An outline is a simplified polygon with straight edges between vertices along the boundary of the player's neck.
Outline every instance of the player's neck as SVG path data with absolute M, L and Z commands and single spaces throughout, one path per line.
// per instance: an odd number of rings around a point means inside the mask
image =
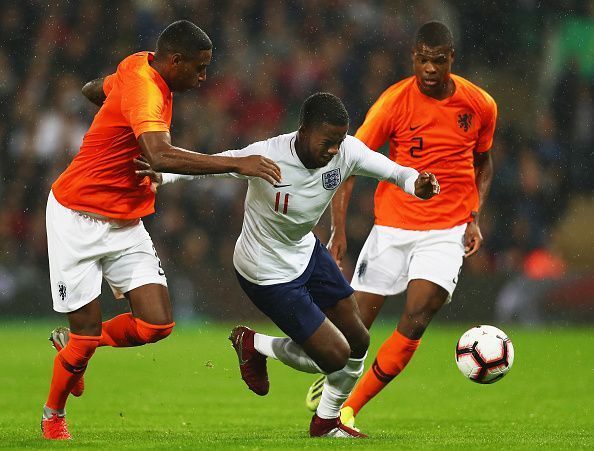
M 149 61 L 149 65 L 157 72 L 166 83 L 168 86 L 170 90 L 172 88 L 171 87 L 166 76 L 166 72 L 165 67 L 162 63 L 158 58 L 156 53 L 155 52 L 155 57 L 151 60 Z
M 439 101 L 444 100 L 452 96 L 456 89 L 455 84 L 450 76 L 445 84 L 444 82 L 443 88 L 437 92 L 430 93 L 421 91 L 426 95 Z
M 305 144 L 304 139 L 300 136 L 300 132 L 297 132 L 296 137 L 294 143 L 296 153 L 299 159 L 305 168 L 310 169 L 315 169 L 316 167 L 315 163 L 312 163 L 307 157 L 305 150 Z

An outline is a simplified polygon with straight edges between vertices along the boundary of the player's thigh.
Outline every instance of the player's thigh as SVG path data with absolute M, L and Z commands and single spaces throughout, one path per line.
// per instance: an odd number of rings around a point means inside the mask
M 355 272 L 351 281 L 351 285 L 356 291 L 385 296 L 395 295 L 405 290 L 408 280 L 408 267 L 417 232 L 376 225 L 372 229 L 362 249 L 357 261 Z
M 160 284 L 150 283 L 133 289 L 125 294 L 130 304 L 133 316 L 142 320 L 150 324 L 159 325 L 171 324 L 173 320 L 172 308 L 167 287 Z
M 255 306 L 270 319 L 288 336 L 294 341 L 302 346 L 320 327 L 327 318 L 319 306 L 315 304 L 310 293 L 300 278 L 290 282 L 268 285 L 253 284 L 236 271 L 237 278 L 241 287 Z
M 419 279 L 415 279 L 410 282 L 407 290 L 406 299 L 403 316 L 415 317 L 419 316 L 430 320 L 437 311 L 447 302 L 449 295 L 448 291 L 439 285 L 427 280 Z
M 446 302 L 449 302 L 458 282 L 458 278 L 463 262 L 464 250 L 463 239 L 465 224 L 451 229 L 426 232 L 423 237 L 418 240 L 412 253 L 408 273 L 408 283 L 407 295 L 411 288 L 411 283 L 415 280 L 422 280 L 431 282 L 447 292 Z M 412 295 L 415 303 L 427 298 L 434 291 L 440 291 L 430 285 L 421 284 L 421 287 L 413 289 L 419 293 Z
M 366 328 L 369 330 L 377 317 L 386 299 L 386 296 L 366 292 L 356 291 L 354 294 L 359 310 L 361 319 Z
M 102 332 L 102 315 L 99 300 L 95 298 L 94 300 L 86 304 L 78 309 L 67 314 L 68 318 L 70 331 L 75 334 L 86 336 L 99 336 Z
M 172 309 L 167 288 L 167 281 L 151 239 L 141 225 L 135 230 L 124 231 L 131 246 L 113 253 L 102 259 L 103 273 L 115 294 L 125 294 L 129 301 L 134 316 L 151 324 L 168 324 L 172 322 Z M 114 240 L 122 240 L 117 235 Z
M 351 349 L 347 339 L 334 323 L 327 318 L 325 318 L 318 328 L 301 344 L 304 350 L 318 365 L 325 373 L 330 373 L 340 370 L 346 365 L 351 353 Z
M 50 191 L 46 212 L 46 220 L 48 255 L 51 290 L 54 311 L 64 313 L 75 312 L 98 297 L 101 292 L 102 275 L 100 259 L 105 250 L 103 244 L 108 225 L 80 214 L 59 204 Z
M 328 318 L 341 332 L 347 340 L 351 349 L 351 355 L 356 358 L 362 358 L 365 354 L 369 345 L 369 334 L 367 329 L 361 319 L 358 306 L 353 294 L 347 298 L 341 300 L 332 307 L 328 307 L 323 310 Z

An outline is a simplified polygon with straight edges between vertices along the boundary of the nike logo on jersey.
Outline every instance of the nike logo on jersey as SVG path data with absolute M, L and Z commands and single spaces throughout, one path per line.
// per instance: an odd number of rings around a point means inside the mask
M 272 186 L 275 188 L 280 188 L 284 187 L 291 186 L 291 184 L 276 184 Z
M 415 130 L 421 126 L 422 125 L 418 125 L 414 127 L 410 126 L 409 125 L 409 129 L 412 131 Z

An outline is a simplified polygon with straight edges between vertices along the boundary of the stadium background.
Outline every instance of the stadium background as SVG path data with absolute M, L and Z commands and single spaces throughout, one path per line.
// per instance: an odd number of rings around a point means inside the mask
M 427 20 L 440 19 L 451 27 L 457 44 L 454 71 L 490 91 L 500 107 L 494 150 L 495 178 L 481 225 L 487 243 L 480 253 L 465 263 L 455 302 L 440 313 L 440 319 L 477 322 L 518 321 L 528 324 L 594 320 L 594 176 L 594 1 L 488 1 L 402 0 L 184 1 L 30 1 L 4 3 L 0 23 L 0 230 L 0 319 L 52 316 L 45 237 L 45 206 L 50 184 L 71 160 L 96 110 L 79 92 L 84 82 L 113 72 L 121 59 L 138 50 L 152 50 L 159 32 L 171 21 L 184 17 L 200 25 L 214 40 L 214 59 L 200 91 L 176 96 L 172 132 L 175 145 L 211 154 L 296 129 L 299 105 L 310 94 L 323 89 L 342 97 L 351 115 L 352 134 L 375 98 L 389 85 L 410 74 L 410 43 L 417 27 Z M 145 220 L 167 273 L 177 320 L 258 317 L 234 279 L 232 250 L 242 222 L 244 182 L 211 180 L 166 187 L 159 192 L 156 214 Z M 349 215 L 349 255 L 345 270 L 350 274 L 373 219 L 373 181 L 358 180 Z M 104 286 L 105 310 L 110 313 L 124 309 Z M 323 242 L 328 239 L 328 214 L 316 229 Z M 387 314 L 395 314 L 400 303 L 389 303 Z

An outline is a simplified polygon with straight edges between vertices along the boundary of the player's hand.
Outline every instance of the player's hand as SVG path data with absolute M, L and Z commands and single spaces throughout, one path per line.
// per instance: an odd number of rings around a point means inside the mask
M 480 248 L 483 242 L 483 238 L 478 224 L 474 221 L 468 223 L 466 229 L 464 237 L 465 257 L 469 257 L 475 254 Z
M 415 182 L 415 196 L 416 196 L 422 199 L 427 200 L 440 193 L 440 186 L 434 174 L 426 172 L 421 172 Z
M 151 185 L 150 189 L 156 194 L 157 189 L 162 183 L 162 174 L 153 170 L 150 165 L 148 161 L 144 156 L 141 155 L 137 158 L 133 160 L 137 168 L 135 172 L 137 176 L 141 179 L 148 176 L 151 181 Z
M 342 232 L 338 232 L 332 231 L 327 247 L 329 252 L 339 267 L 341 271 L 343 270 L 342 263 L 344 257 L 346 253 L 347 247 L 347 242 L 346 233 Z
M 276 163 L 268 158 L 257 155 L 252 155 L 245 157 L 238 157 L 238 168 L 237 172 L 243 175 L 259 177 L 273 185 L 281 181 L 281 173 L 280 169 Z

